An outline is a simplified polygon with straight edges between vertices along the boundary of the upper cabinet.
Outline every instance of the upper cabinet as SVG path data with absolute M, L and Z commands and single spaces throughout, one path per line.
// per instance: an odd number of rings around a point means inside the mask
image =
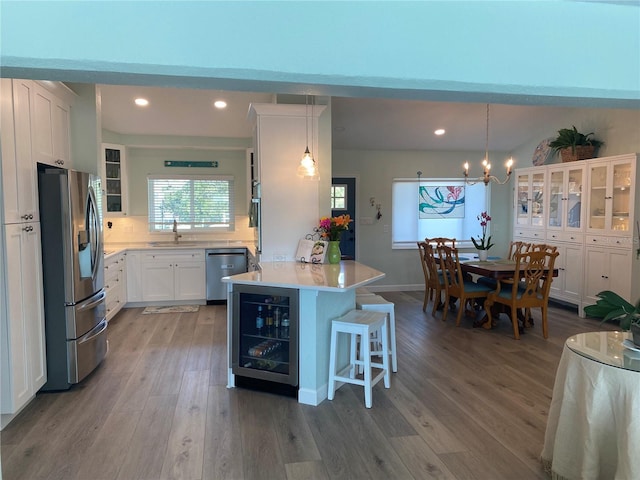
M 550 166 L 548 170 L 548 212 L 546 225 L 548 230 L 565 231 L 583 231 L 583 224 L 584 200 L 583 196 L 585 176 L 585 167 L 583 162 L 570 162 L 572 163 Z
M 103 212 L 105 216 L 112 216 L 127 215 L 128 210 L 127 193 L 126 160 L 126 150 L 123 145 L 109 144 L 102 144 L 102 163 L 101 167 L 103 190 Z
M 516 170 L 516 210 L 514 222 L 514 227 L 544 227 L 545 200 L 544 196 L 545 174 L 544 170 L 533 168 Z
M 53 94 L 36 82 L 32 82 L 33 94 L 31 101 L 32 109 L 32 152 L 34 161 L 60 167 L 71 168 L 70 141 L 70 115 L 71 109 L 70 105 Z
M 636 179 L 636 155 L 623 155 L 596 162 L 590 163 L 589 170 L 588 224 L 587 229 L 590 233 L 599 234 L 610 234 L 628 236 L 632 235 L 634 226 L 633 222 Z
M 31 114 L 31 100 L 33 96 L 33 82 L 20 80 L 0 79 L 1 130 L 2 192 L 1 197 L 4 210 L 4 223 L 9 224 L 39 221 L 36 170 L 32 155 Z

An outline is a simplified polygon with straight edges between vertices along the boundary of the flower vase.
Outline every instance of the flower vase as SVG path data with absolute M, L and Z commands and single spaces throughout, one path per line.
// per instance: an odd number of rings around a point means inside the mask
M 327 256 L 329 264 L 337 264 L 341 261 L 340 241 L 329 241 Z
M 478 250 L 477 253 L 478 253 L 478 257 L 480 261 L 487 261 L 488 255 L 488 250 Z

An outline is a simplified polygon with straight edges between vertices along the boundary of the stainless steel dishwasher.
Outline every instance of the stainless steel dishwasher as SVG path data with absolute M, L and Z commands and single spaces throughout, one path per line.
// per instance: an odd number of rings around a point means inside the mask
M 206 262 L 206 297 L 207 303 L 211 303 L 223 301 L 227 300 L 227 285 L 221 282 L 221 277 L 247 272 L 247 260 L 246 249 L 242 248 L 217 248 L 205 250 Z

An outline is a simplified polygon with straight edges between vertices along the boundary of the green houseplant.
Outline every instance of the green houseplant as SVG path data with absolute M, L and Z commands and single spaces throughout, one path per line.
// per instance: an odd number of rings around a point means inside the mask
M 580 133 L 574 125 L 571 129 L 566 128 L 558 130 L 558 135 L 555 140 L 551 141 L 549 145 L 555 152 L 559 152 L 564 162 L 593 158 L 596 150 L 605 143 L 601 141 L 590 137 L 595 133 L 591 132 L 587 134 Z
M 595 295 L 599 298 L 595 305 L 589 305 L 584 308 L 585 314 L 591 317 L 602 318 L 602 322 L 613 321 L 619 321 L 620 328 L 624 330 L 630 330 L 633 336 L 633 342 L 640 347 L 640 300 L 637 301 L 635 306 L 630 303 L 612 291 L 603 291 Z

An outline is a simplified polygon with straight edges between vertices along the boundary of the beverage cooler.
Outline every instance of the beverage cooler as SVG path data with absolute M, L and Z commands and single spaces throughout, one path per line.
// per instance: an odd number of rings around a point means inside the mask
M 233 285 L 232 373 L 236 376 L 236 386 L 257 386 L 277 391 L 278 384 L 296 387 L 298 383 L 298 290 L 285 288 L 239 285 Z

